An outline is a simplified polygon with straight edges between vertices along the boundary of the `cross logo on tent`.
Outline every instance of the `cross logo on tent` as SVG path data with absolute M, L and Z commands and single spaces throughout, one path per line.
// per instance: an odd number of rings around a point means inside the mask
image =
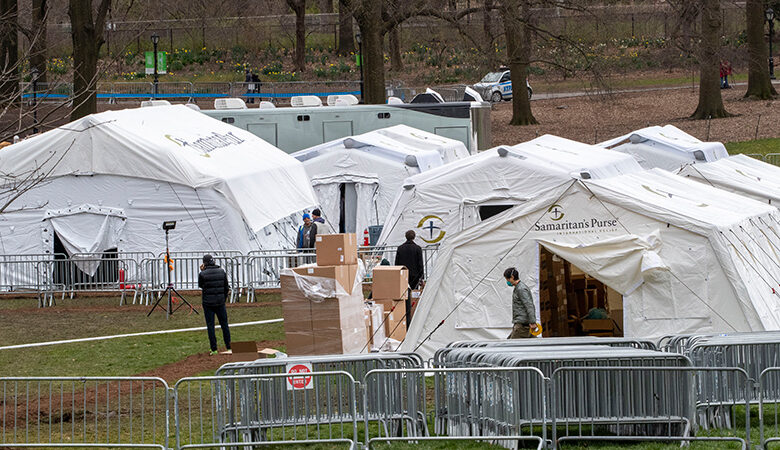
M 557 221 L 561 220 L 564 216 L 565 215 L 563 211 L 561 206 L 557 204 L 554 204 L 548 208 L 547 212 L 550 213 L 551 218 L 552 219 L 550 220 Z
M 440 225 L 443 225 L 443 221 L 440 217 L 433 215 L 429 215 L 422 218 L 418 223 L 417 227 L 427 232 L 427 238 L 420 234 L 420 239 L 427 243 L 437 243 L 442 239 L 446 233 Z

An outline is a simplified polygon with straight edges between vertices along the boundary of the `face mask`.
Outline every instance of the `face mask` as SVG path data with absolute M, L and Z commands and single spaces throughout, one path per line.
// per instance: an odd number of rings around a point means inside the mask
M 509 285 L 510 287 L 514 285 L 509 281 L 506 281 L 508 287 Z

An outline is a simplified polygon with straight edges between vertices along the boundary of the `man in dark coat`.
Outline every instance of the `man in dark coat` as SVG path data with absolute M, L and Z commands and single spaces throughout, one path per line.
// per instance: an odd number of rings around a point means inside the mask
M 409 285 L 411 289 L 416 289 L 424 276 L 424 267 L 423 256 L 421 247 L 414 242 L 416 234 L 412 229 L 405 233 L 406 242 L 399 246 L 396 254 L 395 265 L 404 266 L 409 270 Z
M 208 334 L 211 355 L 217 355 L 217 341 L 215 333 L 215 323 L 214 319 L 216 315 L 222 330 L 224 342 L 227 349 L 231 350 L 231 341 L 227 314 L 225 305 L 230 289 L 226 273 L 222 268 L 217 265 L 211 255 L 207 254 L 203 256 L 203 263 L 198 279 L 198 285 L 202 292 L 202 303 Z

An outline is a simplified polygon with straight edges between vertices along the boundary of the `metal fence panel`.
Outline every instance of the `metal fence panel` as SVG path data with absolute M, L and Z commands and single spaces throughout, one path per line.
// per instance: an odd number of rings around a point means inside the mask
M 768 153 L 764 156 L 763 160 L 768 163 L 778 166 L 780 166 L 780 153 Z M 747 155 L 750 156 L 755 157 L 755 156 L 751 154 Z M 760 159 L 762 158 L 758 158 L 756 159 Z
M 71 447 L 87 446 L 102 447 L 157 448 L 164 449 L 168 448 L 168 387 L 163 379 L 150 377 L 52 377 L 5 377 L 0 379 L 0 387 L 2 398 L 2 432 L 0 446 L 15 447 L 37 446 L 56 447 L 66 446 Z
M 174 387 L 174 408 L 176 432 L 176 449 L 214 447 L 224 447 L 224 443 L 240 443 L 244 445 L 326 443 L 346 443 L 353 447 L 357 447 L 358 435 L 356 416 L 356 391 L 358 385 L 349 373 L 341 371 L 310 372 L 304 376 L 292 377 L 287 374 L 242 375 L 188 378 L 181 379 Z

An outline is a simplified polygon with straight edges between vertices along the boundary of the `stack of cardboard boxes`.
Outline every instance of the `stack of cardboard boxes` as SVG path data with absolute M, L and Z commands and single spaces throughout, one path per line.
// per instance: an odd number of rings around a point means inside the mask
M 307 355 L 345 353 L 361 353 L 367 345 L 363 295 L 360 283 L 356 283 L 358 269 L 357 260 L 357 240 L 355 234 L 317 235 L 316 242 L 317 266 L 304 266 L 293 269 L 294 275 L 282 275 L 281 280 L 282 302 L 287 351 L 291 355 Z
M 372 299 L 374 303 L 384 306 L 384 330 L 386 336 L 398 341 L 402 341 L 406 334 L 406 303 L 408 288 L 408 270 L 403 266 L 377 266 L 373 269 L 372 282 Z

